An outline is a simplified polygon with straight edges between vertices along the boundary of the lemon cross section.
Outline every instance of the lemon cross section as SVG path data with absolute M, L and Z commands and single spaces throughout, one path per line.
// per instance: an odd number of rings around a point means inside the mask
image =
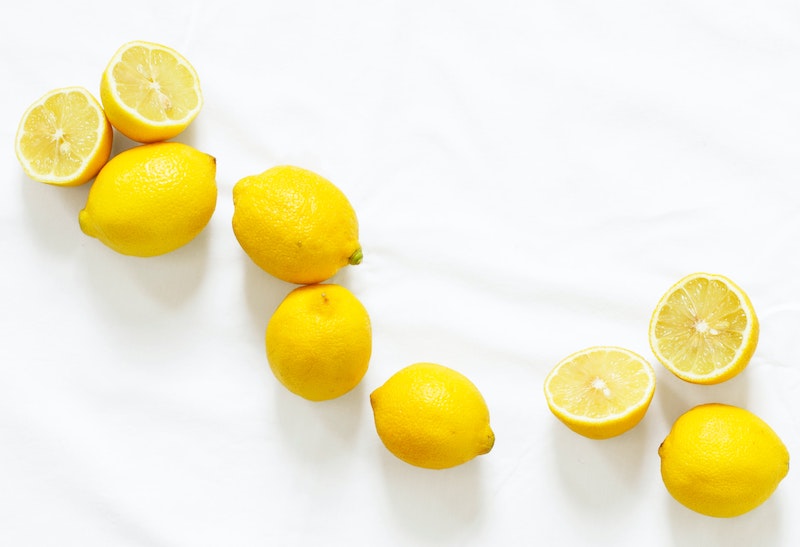
M 35 181 L 60 186 L 74 186 L 83 184 L 94 178 L 109 158 L 112 146 L 113 131 L 100 104 L 90 92 L 82 87 L 66 87 L 50 91 L 33 103 L 22 116 L 16 136 L 15 147 L 17 158 L 26 174 Z
M 653 367 L 641 356 L 632 351 L 617 346 L 594 346 L 567 356 L 552 369 L 545 379 L 544 390 L 547 403 L 552 413 L 569 428 L 582 435 L 594 439 L 605 439 L 622 434 L 637 425 L 645 415 L 654 394 L 656 381 Z
M 738 374 L 746 367 L 755 351 L 759 334 L 759 323 L 751 301 L 745 292 L 727 277 L 718 274 L 694 273 L 683 278 L 673 285 L 660 299 L 651 317 L 649 328 L 649 339 L 652 350 L 658 361 L 674 374 L 685 381 L 700 384 L 714 384 L 730 379 Z
M 101 99 L 111 124 L 124 135 L 133 140 L 146 143 L 166 140 L 176 136 L 186 129 L 199 113 L 203 104 L 203 97 L 197 72 L 185 57 L 172 48 L 160 44 L 143 41 L 132 41 L 121 46 L 109 62 L 102 75 L 100 90 Z

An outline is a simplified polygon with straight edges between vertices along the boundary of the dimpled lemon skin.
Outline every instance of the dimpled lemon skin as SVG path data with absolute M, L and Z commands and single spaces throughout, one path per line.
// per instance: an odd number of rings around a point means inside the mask
M 188 243 L 196 237 L 208 223 L 216 207 L 217 195 L 215 158 L 183 143 L 171 142 L 137 146 L 117 154 L 102 168 L 90 190 L 85 207 L 79 214 L 79 224 L 84 234 L 96 238 L 115 251 L 125 255 L 147 257 L 168 253 Z
M 789 471 L 789 453 L 777 434 L 761 419 L 745 409 L 717 403 L 710 403 L 695 407 L 684 414 L 675 422 L 669 434 L 659 448 L 662 478 L 669 493 L 681 504 L 701 514 L 714 517 L 735 517 L 754 509 L 768 499 Z
M 289 391 L 311 401 L 323 401 L 340 397 L 357 386 L 367 371 L 372 351 L 372 334 L 370 318 L 363 304 L 345 287 L 333 284 L 314 284 L 296 288 L 288 294 L 275 311 L 269 321 L 266 332 L 266 346 L 268 362 L 275 376 Z
M 346 265 L 361 263 L 362 253 L 358 238 L 358 224 L 355 212 L 345 195 L 330 181 L 310 171 L 295 166 L 278 166 L 256 175 L 243 178 L 236 183 L 233 190 L 234 212 L 232 223 L 234 233 L 240 245 L 253 262 L 270 274 L 282 280 L 297 284 L 310 284 L 325 281 Z
M 431 363 L 417 363 L 400 370 L 370 395 L 376 429 L 379 437 L 387 449 L 398 458 L 414 466 L 431 469 L 446 469 L 465 463 L 480 455 L 490 452 L 494 444 L 495 436 L 489 424 L 489 413 L 485 400 L 474 384 L 460 373 L 447 367 Z

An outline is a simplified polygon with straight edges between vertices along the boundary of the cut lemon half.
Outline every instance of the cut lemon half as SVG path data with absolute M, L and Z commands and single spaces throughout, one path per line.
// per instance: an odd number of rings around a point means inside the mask
M 613 346 L 595 346 L 573 353 L 559 362 L 546 377 L 544 391 L 548 406 L 555 416 L 576 433 L 592 439 L 605 439 L 619 435 L 629 430 L 639 423 L 646 413 L 654 394 L 656 381 L 653 367 L 641 356 L 629 350 Z
M 146 143 L 167 140 L 180 134 L 197 116 L 203 104 L 203 100 L 198 76 L 192 65 L 179 53 L 170 47 L 145 41 L 133 41 L 125 44 L 114 54 L 102 75 L 100 91 L 101 100 L 112 125 L 123 134 L 133 140 Z
M 53 90 L 45 94 L 30 106 L 23 115 L 17 130 L 15 145 L 17 157 L 24 171 L 30 178 L 43 183 L 62 186 L 75 186 L 85 183 L 94 178 L 110 156 L 113 137 L 113 131 L 100 104 L 90 92 L 82 87 L 67 87 Z
M 693 273 L 681 279 L 666 292 L 658 303 L 652 315 L 649 328 L 649 340 L 654 355 L 666 368 L 683 380 L 698 384 L 715 384 L 729 379 L 740 373 L 747 365 L 755 351 L 759 334 L 759 324 L 750 300 L 743 290 L 725 276 L 705 273 Z

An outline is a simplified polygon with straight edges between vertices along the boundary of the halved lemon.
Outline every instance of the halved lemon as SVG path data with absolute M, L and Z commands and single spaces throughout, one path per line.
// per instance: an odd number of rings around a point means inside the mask
M 672 286 L 661 298 L 652 315 L 649 328 L 649 339 L 652 350 L 656 357 L 667 369 L 685 381 L 698 384 L 715 384 L 729 379 L 740 373 L 747 365 L 756 349 L 759 333 L 759 323 L 750 300 L 742 289 L 725 276 L 705 273 L 694 273 L 685 277 Z
M 110 121 L 115 128 L 132 140 L 146 143 L 167 140 L 180 134 L 195 119 L 202 107 L 203 99 L 197 72 L 184 56 L 168 46 L 144 41 L 132 41 L 121 46 L 111 59 L 102 75 L 100 91 L 101 100 Z
M 16 155 L 25 173 L 34 180 L 44 183 L 61 186 L 76 186 L 93 179 L 109 158 L 112 146 L 113 132 L 101 105 L 89 91 L 82 87 L 66 87 L 49 91 L 30 106 L 23 115 L 17 130 L 15 143 Z
M 646 413 L 654 394 L 656 381 L 654 369 L 645 358 L 630 350 L 614 346 L 594 346 L 569 355 L 558 363 L 547 376 L 543 387 L 548 406 L 555 416 L 575 432 L 592 439 L 605 439 L 619 435 L 629 430 L 639 423 Z

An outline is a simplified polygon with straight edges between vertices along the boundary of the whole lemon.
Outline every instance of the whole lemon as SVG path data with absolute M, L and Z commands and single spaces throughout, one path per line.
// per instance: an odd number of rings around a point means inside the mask
M 494 445 L 495 437 L 489 423 L 489 413 L 485 400 L 474 384 L 462 374 L 445 366 L 431 363 L 417 363 L 402 369 L 389 378 L 383 385 L 372 392 L 370 397 L 377 433 L 386 448 L 400 459 L 414 466 L 432 469 L 450 468 L 464 463 L 479 455 L 488 453 Z
M 321 401 L 336 398 L 352 390 L 361 380 L 367 371 L 372 349 L 372 335 L 370 318 L 363 304 L 345 287 L 334 284 L 315 284 L 299 287 L 290 292 L 279 305 L 269 320 L 265 337 L 268 362 L 276 378 L 290 391 L 310 401 Z
M 215 158 L 188 145 L 176 142 L 166 142 L 137 146 L 119 153 L 102 168 L 89 192 L 85 207 L 79 214 L 80 227 L 85 234 L 96 238 L 112 249 L 122 254 L 143 257 L 165 254 L 187 244 L 197 236 L 208 223 L 216 207 L 217 189 L 215 180 L 216 168 Z
M 752 510 L 768 499 L 789 471 L 789 453 L 781 440 L 768 424 L 752 413 L 742 408 L 718 403 L 710 403 L 698 406 L 688 411 L 676 420 L 670 432 L 659 448 L 662 479 L 669 493 L 679 502 L 698 513 L 715 517 L 734 517 Z
M 245 177 L 236 183 L 233 190 L 234 212 L 232 222 L 234 234 L 246 254 L 260 267 L 275 277 L 291 283 L 302 284 L 319 283 L 332 277 L 339 269 L 348 264 L 360 264 L 362 252 L 358 239 L 358 222 L 352 206 L 342 191 L 328 180 L 313 172 L 295 166 L 278 166 L 257 175 Z

